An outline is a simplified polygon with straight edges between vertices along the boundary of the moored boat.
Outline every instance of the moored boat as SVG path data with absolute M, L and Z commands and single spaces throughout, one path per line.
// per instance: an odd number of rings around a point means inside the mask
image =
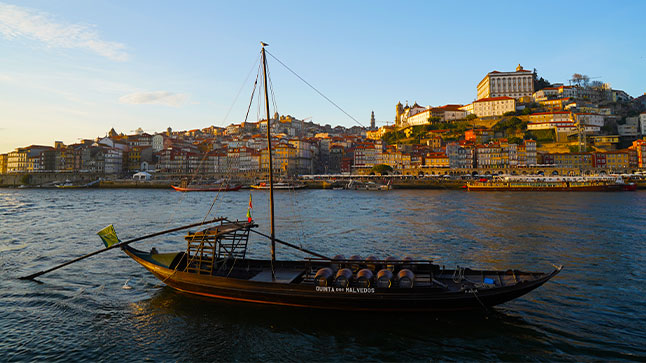
M 466 268 L 446 269 L 427 260 L 359 258 L 310 258 L 300 261 L 260 260 L 246 258 L 246 239 L 253 223 L 225 222 L 218 226 L 187 235 L 188 246 L 185 252 L 155 253 L 140 251 L 128 246 L 124 247 L 125 252 L 166 284 L 179 291 L 213 298 L 254 303 L 319 309 L 411 312 L 416 311 L 450 311 L 486 309 L 521 296 L 542 285 L 561 271 L 561 266 L 548 273 L 511 270 L 498 271 L 490 270 L 473 270 Z
M 238 191 L 243 187 L 240 185 L 229 185 L 225 184 L 215 185 L 205 184 L 207 185 L 192 185 L 185 187 L 178 186 L 172 185 L 171 186 L 174 190 L 182 192 L 208 192 L 229 191 Z
M 490 180 L 484 179 L 468 182 L 466 188 L 470 191 L 633 191 L 637 189 L 635 183 L 625 183 L 621 178 L 603 177 L 548 177 L 534 176 L 530 177 L 508 176 L 496 177 Z
M 237 184 L 231 184 L 222 180 L 217 181 L 213 182 L 201 182 L 203 183 L 195 182 L 189 183 L 188 178 L 183 178 L 180 182 L 180 186 L 172 185 L 171 186 L 174 190 L 184 192 L 208 192 L 231 191 L 237 191 L 241 189 L 243 185 Z
M 305 184 L 296 183 L 292 183 L 278 182 L 273 184 L 273 188 L 276 189 L 283 190 L 300 189 L 305 188 Z M 269 184 L 265 182 L 264 182 L 259 183 L 254 185 L 250 185 L 251 188 L 259 190 L 267 190 L 271 189 Z

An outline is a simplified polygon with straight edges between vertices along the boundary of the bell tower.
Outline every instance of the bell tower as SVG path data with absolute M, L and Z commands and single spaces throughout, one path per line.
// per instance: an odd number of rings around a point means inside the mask
M 375 130 L 375 120 L 374 111 L 372 111 L 371 115 L 370 126 L 371 130 Z

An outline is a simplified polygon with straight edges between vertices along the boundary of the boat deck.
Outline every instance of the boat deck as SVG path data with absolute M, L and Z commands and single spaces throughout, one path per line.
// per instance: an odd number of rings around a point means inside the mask
M 288 284 L 293 282 L 300 277 L 306 272 L 301 269 L 284 269 L 280 268 L 275 270 L 275 278 L 272 277 L 271 269 L 263 270 L 248 280 L 258 282 L 271 282 L 286 283 Z

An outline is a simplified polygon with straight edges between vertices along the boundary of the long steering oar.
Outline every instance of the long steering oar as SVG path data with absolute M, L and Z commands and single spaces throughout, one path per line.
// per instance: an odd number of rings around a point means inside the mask
M 131 243 L 165 234 L 193 227 L 219 222 L 225 220 L 225 218 L 218 218 L 211 220 L 192 224 L 158 232 L 126 241 L 117 243 L 103 249 L 84 255 L 49 269 L 26 276 L 21 277 L 18 279 L 27 280 L 32 280 L 37 277 L 76 262 L 95 255 L 112 249 L 125 246 Z

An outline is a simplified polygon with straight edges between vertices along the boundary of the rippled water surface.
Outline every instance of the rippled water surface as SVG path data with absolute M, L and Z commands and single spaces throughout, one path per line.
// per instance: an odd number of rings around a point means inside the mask
M 249 192 L 185 194 L 164 190 L 0 190 L 0 361 L 46 360 L 51 361 L 142 361 L 217 361 L 424 360 L 437 359 L 460 360 L 646 360 L 646 241 L 646 192 L 626 193 L 469 193 L 461 191 L 411 191 L 369 192 L 314 190 L 276 193 L 277 237 L 325 254 L 427 257 L 447 266 L 550 271 L 553 263 L 566 266 L 554 280 L 523 297 L 496 308 L 492 313 L 425 315 L 305 311 L 218 302 L 181 294 L 165 286 L 119 250 L 109 251 L 41 277 L 39 283 L 16 279 L 103 247 L 95 232 L 112 223 L 123 240 L 203 219 L 213 203 L 212 215 L 245 218 Z M 181 250 L 183 246 L 182 232 L 138 243 L 140 249 Z M 254 191 L 254 219 L 267 231 L 267 192 Z M 269 257 L 268 242 L 252 237 L 250 253 L 255 257 Z M 278 259 L 303 257 L 294 251 L 278 249 Z M 127 279 L 131 290 L 122 288 Z

